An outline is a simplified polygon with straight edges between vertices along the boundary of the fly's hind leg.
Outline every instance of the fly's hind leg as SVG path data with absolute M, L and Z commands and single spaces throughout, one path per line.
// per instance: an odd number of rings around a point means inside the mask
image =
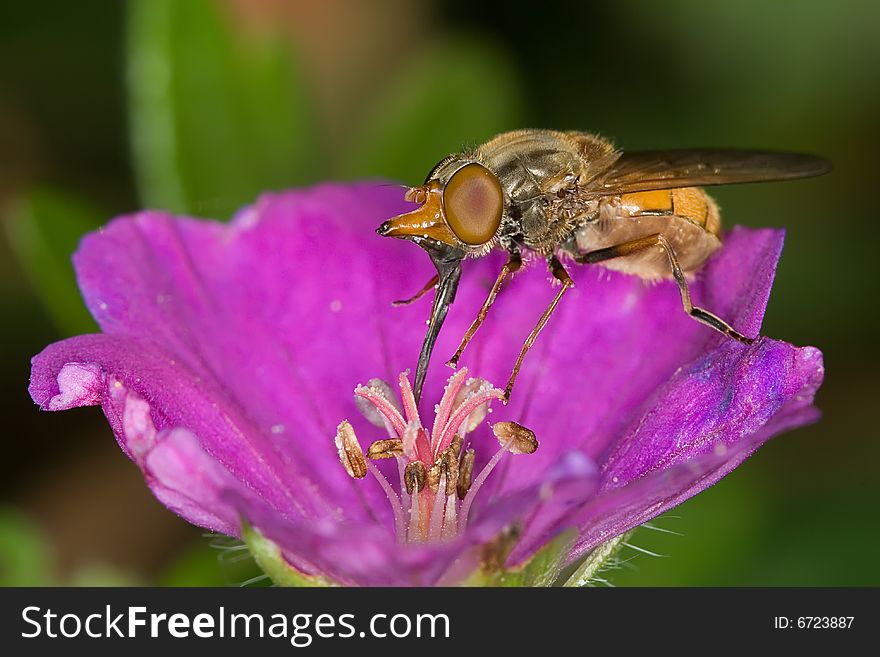
M 540 317 L 538 322 L 527 338 L 522 347 L 504 391 L 504 404 L 508 401 L 525 356 L 546 324 L 565 292 L 574 286 L 572 279 L 556 257 L 552 256 L 548 263 L 552 274 L 562 285 L 551 302 Z
M 580 254 L 574 257 L 578 263 L 597 263 L 616 258 L 635 254 L 658 245 L 664 249 L 670 264 L 673 276 L 679 288 L 683 307 L 685 311 L 694 319 L 724 334 L 745 344 L 751 344 L 754 340 L 741 334 L 720 318 L 709 312 L 692 304 L 688 285 L 673 248 L 662 234 L 657 233 L 609 247 Z

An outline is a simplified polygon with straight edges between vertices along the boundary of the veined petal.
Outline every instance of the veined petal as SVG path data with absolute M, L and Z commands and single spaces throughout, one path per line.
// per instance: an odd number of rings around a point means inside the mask
M 573 557 L 666 511 L 712 485 L 734 469 L 770 438 L 780 433 L 815 421 L 820 414 L 813 405 L 813 398 L 823 376 L 821 352 L 810 348 L 798 349 L 777 341 L 763 340 L 741 354 L 738 362 L 721 361 L 697 363 L 682 371 L 657 393 L 652 409 L 623 441 L 619 452 L 608 458 L 602 472 L 602 487 L 597 495 L 573 515 L 581 532 Z M 673 419 L 674 405 L 687 404 L 689 394 L 695 395 L 688 411 L 680 414 L 680 423 Z M 738 377 L 727 376 L 730 371 L 739 373 Z
M 170 509 L 192 523 L 231 536 L 240 536 L 240 520 L 234 507 L 225 502 L 222 496 L 233 489 L 243 496 L 252 495 L 246 487 L 203 450 L 196 437 L 187 430 L 178 428 L 160 434 L 156 445 L 145 455 L 143 467 L 147 482 L 156 497 Z
M 756 434 L 792 401 L 802 405 L 810 405 L 824 374 L 821 353 L 811 348 L 798 349 L 786 343 L 763 338 L 748 347 L 729 341 L 711 353 L 683 367 L 653 394 L 645 414 L 632 420 L 630 429 L 602 458 L 602 490 L 617 488 L 654 471 L 670 467 L 711 451 L 728 449 Z
M 33 359 L 30 392 L 35 401 L 44 409 L 101 404 L 122 449 L 143 468 L 144 456 L 153 446 L 156 432 L 184 429 L 197 436 L 202 448 L 247 487 L 253 490 L 281 513 L 290 516 L 318 517 L 335 514 L 347 493 L 352 503 L 343 506 L 355 517 L 370 517 L 345 477 L 330 478 L 337 470 L 315 471 L 309 466 L 308 454 L 302 459 L 289 458 L 272 440 L 272 434 L 255 425 L 247 409 L 241 408 L 213 379 L 196 375 L 183 363 L 149 343 L 138 339 L 105 335 L 85 335 L 52 344 Z M 331 489 L 337 501 L 332 506 L 326 499 Z

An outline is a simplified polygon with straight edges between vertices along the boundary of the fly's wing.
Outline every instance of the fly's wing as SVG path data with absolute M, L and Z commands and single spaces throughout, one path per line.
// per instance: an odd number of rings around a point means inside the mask
M 827 160 L 811 155 L 773 151 L 718 149 L 681 149 L 622 153 L 603 174 L 596 177 L 582 193 L 589 196 L 604 196 L 655 190 L 740 183 L 787 180 L 822 175 L 832 168 Z

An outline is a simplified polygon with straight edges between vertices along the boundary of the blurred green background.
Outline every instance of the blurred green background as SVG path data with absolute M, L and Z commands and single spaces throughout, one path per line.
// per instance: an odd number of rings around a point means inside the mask
M 820 153 L 834 160 L 835 172 L 818 180 L 718 189 L 726 224 L 788 227 L 787 242 L 765 325 L 766 334 L 824 350 L 828 375 L 817 400 L 825 415 L 820 423 L 776 439 L 727 479 L 636 533 L 608 580 L 617 585 L 879 585 L 878 466 L 880 455 L 875 408 L 879 394 L 875 276 L 880 98 L 880 4 L 872 0 L 714 3 L 701 0 L 539 4 L 330 0 L 322 2 L 267 0 L 81 0 L 3 4 L 0 14 L 0 303 L 10 315 L 1 324 L 3 447 L 0 472 L 0 584 L 86 583 L 241 584 L 258 573 L 235 545 L 204 537 L 151 498 L 137 468 L 122 455 L 97 409 L 41 415 L 26 394 L 30 357 L 52 340 L 94 329 L 74 284 L 69 258 L 80 236 L 116 215 L 148 206 L 224 219 L 262 190 L 308 184 L 323 179 L 386 176 L 417 183 L 441 155 L 510 128 L 531 127 L 592 130 L 608 136 L 623 148 L 718 146 L 776 148 Z

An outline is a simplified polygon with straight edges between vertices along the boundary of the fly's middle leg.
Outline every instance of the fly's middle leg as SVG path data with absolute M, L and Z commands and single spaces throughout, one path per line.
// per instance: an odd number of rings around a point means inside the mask
M 744 344 L 750 344 L 754 341 L 740 333 L 719 317 L 703 309 L 692 304 L 688 285 L 673 248 L 662 234 L 656 233 L 651 235 L 608 247 L 576 255 L 575 259 L 578 263 L 587 264 L 599 263 L 611 259 L 635 254 L 658 245 L 663 248 L 670 264 L 673 276 L 678 286 L 684 310 L 690 316 L 696 320 Z
M 565 269 L 555 256 L 551 256 L 548 263 L 552 274 L 557 280 L 561 282 L 561 286 L 551 302 L 540 317 L 536 325 L 523 344 L 504 391 L 504 401 L 505 405 L 510 397 L 515 382 L 522 365 L 524 358 L 551 316 L 565 292 L 574 287 L 574 283 Z
M 478 314 L 464 335 L 458 348 L 455 353 L 446 364 L 448 366 L 455 369 L 465 349 L 485 319 L 489 309 L 494 302 L 505 278 L 510 274 L 520 269 L 522 265 L 522 260 L 521 255 L 517 252 L 510 252 L 508 261 L 503 267 L 489 293 Z

